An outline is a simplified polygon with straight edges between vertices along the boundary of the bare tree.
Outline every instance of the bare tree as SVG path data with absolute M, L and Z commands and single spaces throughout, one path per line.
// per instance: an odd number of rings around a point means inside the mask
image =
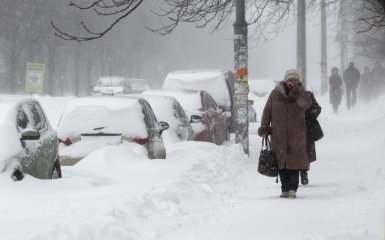
M 361 16 L 361 20 L 365 22 L 367 27 L 366 29 L 360 30 L 360 32 L 368 31 L 374 28 L 380 27 L 384 27 L 385 25 L 385 10 L 384 12 L 385 6 L 385 1 L 383 0 L 363 0 L 363 5 L 362 7 L 365 11 L 364 16 Z
M 72 34 L 67 32 L 63 30 L 59 27 L 52 21 L 50 22 L 55 30 L 55 35 L 65 40 L 87 41 L 101 38 L 108 32 L 118 23 L 127 16 L 134 11 L 142 4 L 143 0 L 96 0 L 91 3 L 87 5 L 81 5 L 80 3 L 72 2 L 69 3 L 69 6 L 73 7 L 79 10 L 88 11 L 93 11 L 96 16 L 106 17 L 110 22 L 107 27 L 100 31 L 96 29 L 91 28 L 88 23 L 82 21 L 80 23 L 82 30 L 86 32 L 86 36 L 80 36 L 80 34 Z M 113 18 L 111 21 L 111 17 Z
M 162 1 L 156 1 L 159 7 L 153 13 L 164 18 L 165 22 L 161 23 L 161 26 L 148 26 L 150 30 L 163 34 L 167 34 L 174 30 L 180 23 L 193 23 L 196 27 L 201 28 L 211 25 L 214 31 L 220 29 L 234 12 L 236 0 L 166 0 Z M 144 0 L 123 0 L 119 1 L 109 0 L 94 0 L 87 4 L 71 1 L 68 5 L 76 10 L 86 12 L 91 17 L 102 17 L 108 22 L 97 26 L 90 26 L 93 21 L 79 21 L 82 32 L 80 34 L 67 29 L 63 24 L 59 24 L 53 21 L 50 22 L 55 30 L 55 35 L 66 40 L 87 41 L 102 38 L 105 34 L 109 32 L 121 21 L 126 18 L 142 4 Z M 287 15 L 294 0 L 246 0 L 247 19 L 249 25 L 255 24 L 255 29 L 259 36 L 263 36 L 263 30 L 266 30 L 270 23 L 273 23 L 275 27 L 275 32 L 284 28 L 288 19 Z

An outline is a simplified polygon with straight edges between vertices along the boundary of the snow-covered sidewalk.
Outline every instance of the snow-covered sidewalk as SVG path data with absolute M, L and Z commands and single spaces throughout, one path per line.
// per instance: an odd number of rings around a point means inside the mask
M 131 240 L 209 240 L 303 239 L 316 240 L 376 240 L 384 239 L 385 195 L 385 130 L 385 106 L 380 104 L 385 98 L 370 106 L 360 106 L 349 112 L 342 108 L 339 115 L 333 114 L 325 97 L 318 99 L 323 108 L 320 120 L 326 136 L 317 143 L 317 161 L 312 164 L 309 174 L 310 185 L 300 187 L 296 199 L 279 199 L 280 185 L 275 183 L 275 179 L 259 175 L 256 170 L 261 139 L 254 134 L 250 135 L 250 158 L 245 157 L 240 146 L 229 143 L 223 146 L 199 142 L 186 142 L 173 145 L 169 148 L 166 160 L 147 160 L 143 147 L 133 144 L 103 148 L 93 153 L 73 167 L 63 167 L 63 180 L 39 180 L 28 176 L 22 182 L 13 182 L 8 176 L 0 175 L 0 240 L 48 239 L 67 240 Z M 53 123 L 59 119 L 55 105 L 68 99 L 41 98 Z M 253 124 L 249 132 L 254 133 L 258 124 Z M 48 100 L 56 102 L 50 106 Z

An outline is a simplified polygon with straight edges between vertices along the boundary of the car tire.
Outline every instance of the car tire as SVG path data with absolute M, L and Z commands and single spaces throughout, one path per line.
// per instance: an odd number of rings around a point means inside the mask
M 24 177 L 24 176 L 23 172 L 19 169 L 17 169 L 19 168 L 15 169 L 12 175 L 12 179 L 15 181 L 21 181 Z
M 59 160 L 56 160 L 53 167 L 51 175 L 51 179 L 55 179 L 62 178 L 61 168 Z

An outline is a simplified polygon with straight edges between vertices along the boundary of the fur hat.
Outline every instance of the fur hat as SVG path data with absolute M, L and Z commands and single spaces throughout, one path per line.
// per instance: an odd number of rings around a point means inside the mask
M 300 77 L 300 73 L 295 69 L 288 69 L 290 70 L 286 71 L 284 78 L 284 81 L 286 81 L 290 79 L 298 79 L 296 80 L 301 81 Z

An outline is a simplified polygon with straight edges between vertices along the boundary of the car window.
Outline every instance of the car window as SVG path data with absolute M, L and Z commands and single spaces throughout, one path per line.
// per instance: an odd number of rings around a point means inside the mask
M 187 119 L 187 117 L 184 110 L 183 109 L 180 104 L 176 101 L 174 101 L 174 104 L 173 104 L 176 111 L 175 111 L 177 115 L 177 118 L 180 119 Z
M 157 122 L 155 115 L 153 113 L 152 109 L 149 104 L 145 101 L 141 101 L 141 103 L 143 107 L 143 111 L 146 124 L 149 128 L 153 128 L 155 127 L 154 123 Z
M 46 121 L 42 111 L 40 107 L 37 103 L 29 103 L 28 106 L 31 118 L 32 118 L 33 124 L 33 128 L 36 130 L 40 131 L 44 131 L 47 127 Z
M 27 115 L 22 108 L 19 108 L 17 112 L 17 128 L 19 132 L 20 132 L 30 126 L 30 122 Z
M 208 109 L 217 110 L 218 107 L 216 103 L 210 95 L 206 94 L 205 93 L 205 98 L 206 106 Z
M 150 116 L 153 122 L 157 123 L 158 122 L 156 117 L 153 111 L 151 106 L 146 102 L 145 101 L 145 105 L 148 110 Z

